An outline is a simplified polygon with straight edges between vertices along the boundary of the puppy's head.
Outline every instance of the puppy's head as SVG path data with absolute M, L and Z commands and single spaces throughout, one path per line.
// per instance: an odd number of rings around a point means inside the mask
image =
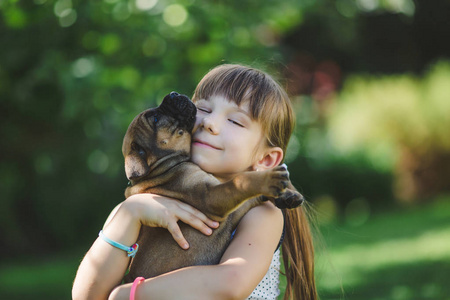
M 162 158 L 175 152 L 181 155 L 190 155 L 191 139 L 191 134 L 195 123 L 196 107 L 187 96 L 173 92 L 166 96 L 160 106 L 145 111 L 136 116 L 129 126 L 123 141 L 122 152 L 125 159 L 125 169 L 128 180 L 137 180 L 147 175 L 151 167 L 151 164 Z

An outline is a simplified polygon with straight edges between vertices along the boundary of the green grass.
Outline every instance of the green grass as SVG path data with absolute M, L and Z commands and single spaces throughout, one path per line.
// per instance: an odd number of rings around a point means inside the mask
M 29 257 L 22 259 L 5 262 L 0 265 L 0 299 L 10 300 L 21 299 L 39 299 L 54 300 L 71 299 L 71 286 L 82 255 L 77 256 L 71 255 L 61 255 L 44 258 L 46 259 Z
M 330 225 L 322 226 L 322 233 L 327 246 L 323 249 L 318 246 L 316 266 L 316 282 L 322 299 L 440 299 L 450 299 L 450 285 L 448 284 L 450 276 L 450 199 L 444 199 L 430 204 L 371 216 L 367 222 L 357 227 L 346 225 Z M 28 258 L 0 263 L 0 299 L 70 299 L 70 292 L 73 279 L 83 252 L 72 255 L 61 255 L 44 258 Z
M 375 216 L 359 227 L 329 225 L 321 230 L 327 246 L 322 252 L 319 248 L 316 264 L 316 278 L 319 291 L 322 299 L 450 299 L 450 287 L 449 283 L 450 270 L 450 199 L 443 199 L 434 203 Z

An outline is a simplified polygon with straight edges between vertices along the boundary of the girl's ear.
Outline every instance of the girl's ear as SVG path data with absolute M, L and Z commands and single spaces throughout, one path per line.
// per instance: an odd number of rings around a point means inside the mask
M 270 147 L 269 149 L 265 151 L 263 156 L 260 160 L 256 162 L 253 169 L 256 170 L 264 170 L 273 168 L 279 165 L 281 162 L 283 158 L 283 150 L 279 147 Z

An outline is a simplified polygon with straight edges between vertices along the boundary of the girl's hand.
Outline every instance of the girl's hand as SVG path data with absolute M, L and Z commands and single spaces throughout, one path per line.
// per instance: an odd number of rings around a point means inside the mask
M 125 200 L 122 204 L 128 207 L 139 220 L 142 225 L 153 227 L 160 227 L 168 229 L 176 242 L 184 249 L 188 249 L 189 245 L 182 233 L 178 224 L 179 220 L 191 226 L 206 235 L 212 234 L 212 228 L 217 228 L 220 224 L 210 219 L 200 211 L 189 205 L 178 200 L 173 199 L 152 194 L 137 194 L 131 196 Z

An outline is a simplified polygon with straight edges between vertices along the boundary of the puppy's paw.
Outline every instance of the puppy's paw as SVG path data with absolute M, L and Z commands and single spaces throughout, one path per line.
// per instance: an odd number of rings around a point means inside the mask
M 274 202 L 277 207 L 281 209 L 290 209 L 295 208 L 302 205 L 305 199 L 304 199 L 303 195 L 296 191 L 290 190 L 288 189 L 280 195 L 280 196 L 276 198 Z
M 262 172 L 261 176 L 265 176 L 265 183 L 261 186 L 263 195 L 270 197 L 277 197 L 281 195 L 288 185 L 289 181 L 289 177 L 287 169 L 283 166 L 278 166 L 276 168 Z

